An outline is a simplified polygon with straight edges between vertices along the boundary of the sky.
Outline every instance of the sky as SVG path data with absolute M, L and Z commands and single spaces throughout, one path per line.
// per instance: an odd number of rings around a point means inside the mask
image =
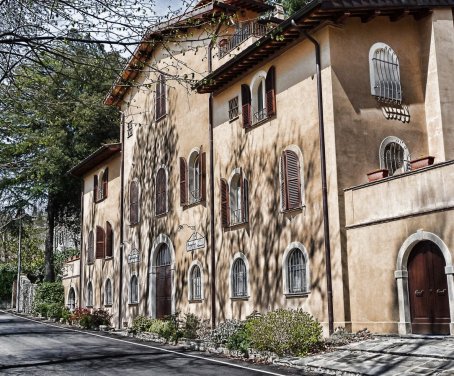
M 197 2 L 193 0 L 194 1 L 188 0 L 183 2 L 182 0 L 155 0 L 155 9 L 156 15 L 161 16 L 165 16 L 168 12 L 169 6 L 172 11 L 175 11 L 181 8 L 187 9 L 186 8 L 188 7 L 188 3 L 190 4 L 194 4 Z

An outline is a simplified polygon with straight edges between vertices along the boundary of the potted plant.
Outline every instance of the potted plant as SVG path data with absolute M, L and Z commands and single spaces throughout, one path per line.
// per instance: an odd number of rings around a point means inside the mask
M 426 167 L 433 164 L 434 162 L 435 157 L 433 156 L 420 156 L 419 158 L 410 161 L 412 171 L 413 170 L 421 168 Z
M 388 177 L 389 173 L 389 170 L 387 169 L 378 169 L 380 170 L 375 170 L 368 173 L 367 172 L 368 181 L 371 182 L 384 178 Z

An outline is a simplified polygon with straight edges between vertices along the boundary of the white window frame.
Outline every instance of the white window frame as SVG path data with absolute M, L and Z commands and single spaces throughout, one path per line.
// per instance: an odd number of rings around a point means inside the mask
M 283 284 L 283 294 L 287 297 L 304 297 L 310 294 L 311 290 L 310 260 L 308 253 L 306 249 L 302 243 L 298 242 L 291 242 L 284 251 L 282 268 Z M 306 283 L 306 291 L 298 293 L 291 293 L 290 291 L 288 269 L 288 265 L 289 257 L 294 249 L 299 249 L 302 253 L 305 261 Z
M 139 302 L 139 282 L 138 275 L 136 274 L 132 274 L 129 281 L 129 304 L 138 304 Z M 131 298 L 133 298 L 133 288 L 132 284 L 133 278 L 135 278 L 137 282 L 136 295 L 137 295 L 136 297 L 137 299 L 135 301 Z
M 237 252 L 231 261 L 230 268 L 229 276 L 230 284 L 230 299 L 235 300 L 248 300 L 250 297 L 250 288 L 249 284 L 250 280 L 249 276 L 250 274 L 249 264 L 247 259 L 243 252 Z M 237 296 L 234 294 L 233 285 L 233 268 L 235 264 L 235 262 L 239 259 L 240 259 L 244 262 L 246 270 L 246 295 L 242 296 Z
M 201 160 L 200 162 L 201 155 L 200 148 L 197 147 L 192 149 L 188 156 L 187 163 L 187 169 L 188 175 L 187 177 L 188 181 L 187 185 L 188 189 L 187 196 L 189 205 L 197 203 L 201 201 L 202 197 L 202 188 L 200 185 L 200 174 L 202 174 L 201 167 Z M 195 168 L 195 162 L 197 159 L 199 162 L 199 170 L 197 175 Z M 197 190 L 197 185 L 199 193 L 198 197 L 195 197 L 191 194 Z
M 109 277 L 108 277 L 105 282 L 104 287 L 104 305 L 107 306 L 111 306 L 113 302 L 113 292 L 112 279 Z M 108 294 L 107 285 L 108 281 L 110 284 L 110 297 Z
M 77 302 L 76 293 L 75 287 L 71 286 L 68 292 L 67 299 L 67 308 L 72 312 L 75 310 Z M 70 297 L 71 291 L 73 292 L 74 296 L 74 300 L 75 301 L 71 302 Z
M 188 298 L 189 302 L 199 302 L 204 300 L 204 276 L 203 267 L 200 261 L 196 260 L 194 260 L 191 264 L 188 270 Z M 193 296 L 192 283 L 192 274 L 194 267 L 198 267 L 200 271 L 200 284 L 201 286 L 200 297 L 196 298 Z
M 266 80 L 267 72 L 263 71 L 259 71 L 253 78 L 250 85 L 251 97 L 251 105 L 252 125 L 259 123 L 263 120 L 267 119 L 266 96 Z M 260 94 L 258 91 L 260 86 L 262 83 L 262 91 L 261 95 L 262 99 L 263 107 L 261 110 L 261 114 L 258 114 L 259 111 L 258 106 L 258 98 Z
M 401 173 L 406 172 L 411 170 L 411 166 L 410 162 L 411 158 L 410 152 L 407 146 L 404 141 L 397 137 L 393 136 L 388 136 L 381 142 L 379 150 L 380 168 L 385 169 L 386 168 L 385 161 L 385 150 L 388 144 L 393 143 L 397 144 L 403 148 L 403 163 L 402 167 L 394 172 L 392 175 L 390 170 L 389 172 L 391 176 L 397 175 Z

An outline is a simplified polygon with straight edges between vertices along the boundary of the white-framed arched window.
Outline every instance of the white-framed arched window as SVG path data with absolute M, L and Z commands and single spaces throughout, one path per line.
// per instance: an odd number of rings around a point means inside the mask
M 168 209 L 168 174 L 167 170 L 165 166 L 161 166 L 158 170 L 156 174 L 155 198 L 155 211 L 156 215 L 161 215 L 167 213 Z
M 201 184 L 202 186 L 201 177 L 201 163 L 199 151 L 195 150 L 190 154 L 188 161 L 188 182 L 189 204 L 195 203 L 201 201 Z
M 93 307 L 93 288 L 92 283 L 93 282 L 89 281 L 87 287 L 87 299 L 86 306 L 89 307 Z
M 112 305 L 112 285 L 111 280 L 112 279 L 108 278 L 105 283 L 104 301 L 104 305 Z
M 130 281 L 130 302 L 131 304 L 135 304 L 138 303 L 139 292 L 138 291 L 138 279 L 136 275 L 132 275 Z
M 241 168 L 237 168 L 232 171 L 228 183 L 225 179 L 221 179 L 221 211 L 223 228 L 224 227 L 232 226 L 248 222 L 248 192 L 249 190 L 248 181 L 245 177 Z
M 68 296 L 68 300 L 67 307 L 71 312 L 75 310 L 76 301 L 76 297 L 74 288 L 72 286 L 69 290 Z
M 307 295 L 310 291 L 310 271 L 308 254 L 306 249 L 300 242 L 293 242 L 285 249 L 283 260 L 283 280 L 284 294 L 288 296 L 292 296 Z
M 187 160 L 185 157 L 180 157 L 180 204 L 183 206 L 194 204 L 201 202 L 206 201 L 206 153 L 201 150 L 201 148 L 195 148 L 191 150 Z
M 249 297 L 248 290 L 248 263 L 246 258 L 243 253 L 237 253 L 234 258 L 231 267 L 230 279 L 231 281 L 231 298 L 242 298 L 244 299 Z
M 194 261 L 191 265 L 189 269 L 188 277 L 189 283 L 189 301 L 198 301 L 203 299 L 203 269 L 201 263 L 198 261 Z
M 402 91 L 400 77 L 400 71 L 399 60 L 394 50 L 387 44 L 381 42 L 373 44 L 369 52 L 370 83 L 371 87 L 371 93 L 378 101 L 387 103 L 400 104 L 402 101 Z
M 282 153 L 280 158 L 279 171 L 280 187 L 281 209 L 283 211 L 301 208 L 304 206 L 304 180 L 303 157 L 300 149 L 295 145 L 289 145 Z
M 94 175 L 94 202 L 98 202 L 106 198 L 107 198 L 108 190 L 108 168 L 106 167 L 105 169 L 100 171 L 98 174 Z
M 381 144 L 379 149 L 380 165 L 380 169 L 387 169 L 390 176 L 411 170 L 410 160 L 411 158 L 409 150 L 405 143 L 397 137 L 393 136 L 389 136 L 384 139 Z

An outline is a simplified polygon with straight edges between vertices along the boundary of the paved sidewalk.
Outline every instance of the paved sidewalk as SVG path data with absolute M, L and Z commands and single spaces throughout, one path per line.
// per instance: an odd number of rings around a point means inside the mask
M 279 363 L 283 365 L 288 365 L 308 371 L 316 372 L 322 375 L 401 375 L 454 375 L 454 338 L 448 337 L 379 337 L 341 347 L 337 351 L 303 358 L 294 358 L 282 359 Z

